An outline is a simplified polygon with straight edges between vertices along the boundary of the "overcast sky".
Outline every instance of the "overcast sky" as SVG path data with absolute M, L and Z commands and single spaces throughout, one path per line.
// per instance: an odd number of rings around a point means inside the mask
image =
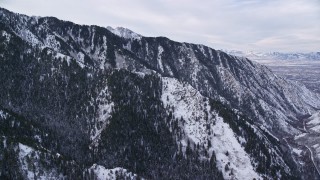
M 320 0 L 50 0 L 0 0 L 0 6 L 8 9 L 12 11 L 29 15 L 46 16 L 54 16 L 64 20 L 69 20 L 81 24 L 108 26 L 116 27 L 119 26 L 128 28 L 144 36 L 165 36 L 173 40 L 200 44 L 204 44 L 216 49 L 240 50 L 245 51 L 260 51 L 264 52 L 271 51 L 294 52 L 301 52 L 320 51 Z

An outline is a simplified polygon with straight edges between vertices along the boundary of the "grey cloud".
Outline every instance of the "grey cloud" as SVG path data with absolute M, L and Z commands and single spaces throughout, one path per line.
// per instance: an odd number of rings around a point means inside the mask
M 320 36 L 320 4 L 318 0 L 204 0 L 200 1 L 196 0 L 122 0 L 57 0 L 53 1 L 35 0 L 3 0 L 0 5 L 11 10 L 31 15 L 52 16 L 82 24 L 95 24 L 103 26 L 119 26 L 126 27 L 143 35 L 150 36 L 166 36 L 174 40 L 208 45 L 217 49 L 229 49 L 267 51 L 320 51 L 319 34 Z

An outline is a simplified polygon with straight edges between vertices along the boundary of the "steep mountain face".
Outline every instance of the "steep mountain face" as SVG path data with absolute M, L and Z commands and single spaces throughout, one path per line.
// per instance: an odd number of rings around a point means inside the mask
M 320 108 L 320 97 L 299 84 L 288 81 L 275 75 L 265 66 L 200 45 L 175 42 L 163 37 L 144 37 L 124 28 L 104 28 L 96 26 L 83 26 L 49 17 L 29 17 L 0 9 L 0 129 L 2 146 L 0 146 L 0 177 L 17 179 L 21 178 L 30 179 L 37 177 L 61 179 L 65 178 L 92 179 L 96 178 L 161 179 L 303 179 L 318 179 L 316 164 L 308 162 L 318 158 L 310 145 L 304 145 L 310 149 L 299 149 L 301 156 L 294 154 L 293 146 L 304 146 L 303 141 L 295 141 L 304 131 L 304 119 Z

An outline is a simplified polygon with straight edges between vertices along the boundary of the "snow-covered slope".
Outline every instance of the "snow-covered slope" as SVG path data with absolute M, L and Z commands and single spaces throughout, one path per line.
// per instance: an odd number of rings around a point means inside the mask
M 108 90 L 108 86 L 106 85 L 104 89 L 102 89 L 97 98 L 94 103 L 93 101 L 92 104 L 93 104 L 96 102 L 98 102 L 98 108 L 97 115 L 98 113 L 97 119 L 94 119 L 94 122 L 90 122 L 93 123 L 90 134 L 91 134 L 90 140 L 92 141 L 91 147 L 92 146 L 97 146 L 99 142 L 101 134 L 101 133 L 106 127 L 109 123 L 109 120 L 111 115 L 112 109 L 114 105 L 112 101 L 110 99 L 110 94 Z
M 126 39 L 134 39 L 139 40 L 143 37 L 142 36 L 126 28 L 121 27 L 113 28 L 109 26 L 108 25 L 107 29 L 116 35 L 122 37 Z
M 314 114 L 309 118 L 307 123 L 305 124 L 307 124 L 307 128 L 315 132 L 320 133 L 320 112 L 318 112 Z
M 22 173 L 23 171 L 24 178 L 29 179 L 39 179 L 43 180 L 50 179 L 64 179 L 65 177 L 57 171 L 58 170 L 54 167 L 50 169 L 44 167 L 44 163 L 40 161 L 40 155 L 44 155 L 30 147 L 20 143 L 19 142 L 18 146 L 20 166 Z M 59 154 L 55 155 L 59 157 Z
M 119 167 L 111 169 L 106 169 L 105 167 L 95 164 L 87 170 L 90 172 L 93 172 L 95 179 L 100 180 L 115 180 L 120 179 L 135 180 L 137 179 L 137 175 L 125 169 Z M 143 180 L 143 178 L 139 178 L 141 179 Z
M 206 147 L 209 154 L 209 157 L 204 156 L 200 158 L 208 158 L 212 156 L 212 153 L 215 153 L 218 167 L 223 173 L 224 179 L 261 179 L 260 175 L 256 173 L 251 163 L 249 155 L 245 152 L 244 147 L 240 145 L 234 133 L 227 123 L 223 122 L 223 118 L 218 116 L 217 112 L 212 112 L 207 98 L 202 96 L 198 91 L 188 84 L 184 84 L 173 78 L 163 78 L 163 89 L 162 100 L 165 106 L 169 108 L 173 113 L 174 117 L 181 119 L 179 125 L 185 134 L 184 138 L 178 140 L 177 144 L 181 144 L 185 153 L 187 147 L 188 141 L 191 143 L 191 147 L 195 148 L 197 146 L 202 147 Z

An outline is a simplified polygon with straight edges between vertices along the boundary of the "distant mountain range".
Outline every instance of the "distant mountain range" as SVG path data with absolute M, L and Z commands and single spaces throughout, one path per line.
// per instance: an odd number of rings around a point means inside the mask
M 247 52 L 234 50 L 223 50 L 226 52 L 232 55 L 243 57 L 246 57 L 253 60 L 305 60 L 320 61 L 320 52 L 300 53 L 288 53 L 276 52 L 272 52 L 264 53 L 251 51 Z

